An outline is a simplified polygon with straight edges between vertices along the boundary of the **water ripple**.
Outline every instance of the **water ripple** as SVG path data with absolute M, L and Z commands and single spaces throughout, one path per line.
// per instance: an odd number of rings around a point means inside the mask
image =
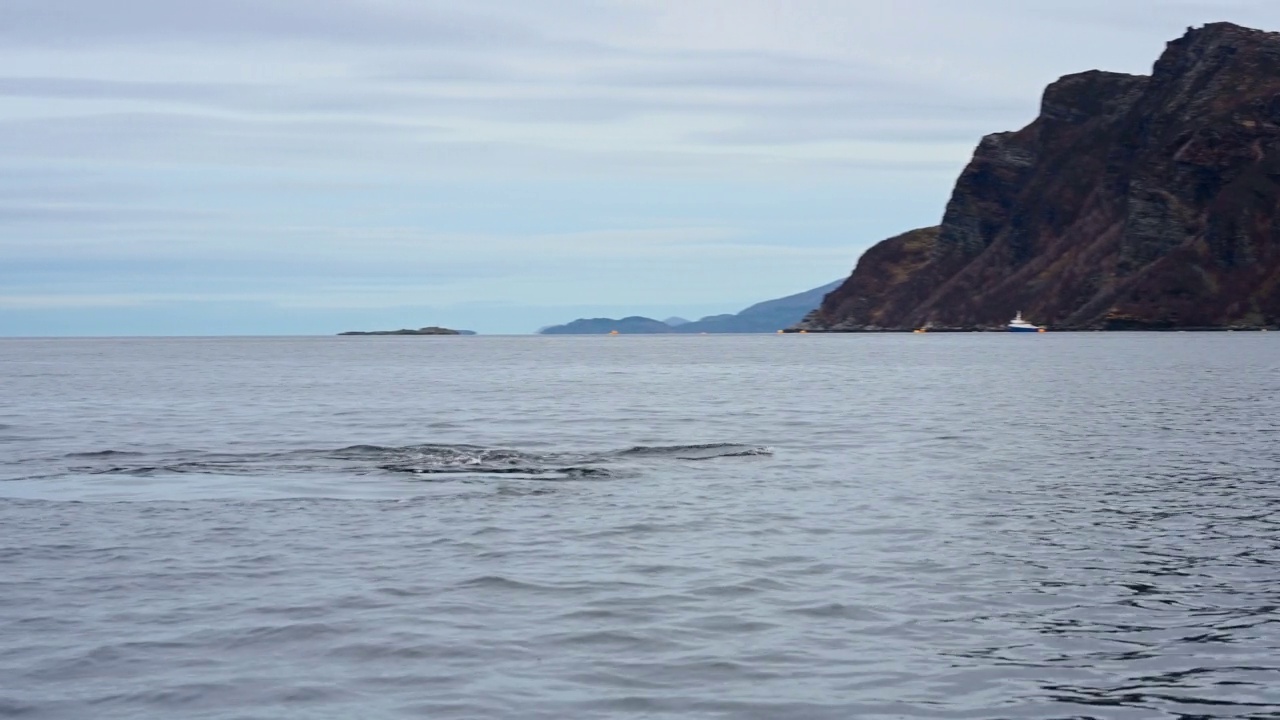
M 456 344 L 360 344 L 325 339 L 0 342 L 0 397 L 7 399 L 0 443 L 0 715 L 42 718 L 256 717 L 615 718 L 1280 718 L 1280 397 L 1262 382 L 1280 370 L 1272 333 L 1212 336 L 1077 334 L 1018 342 L 1003 336 L 817 337 L 800 344 L 769 337 L 671 338 L 621 343 L 597 339 L 491 338 Z

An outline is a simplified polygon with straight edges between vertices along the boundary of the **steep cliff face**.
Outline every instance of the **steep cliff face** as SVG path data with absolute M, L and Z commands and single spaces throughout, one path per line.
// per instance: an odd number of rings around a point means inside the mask
M 913 231 L 878 244 L 861 257 L 851 277 L 797 327 L 820 331 L 999 327 L 1019 309 L 1033 322 L 1063 329 L 1273 326 L 1280 324 L 1280 35 L 1219 23 L 1197 29 L 1170 43 L 1149 77 L 1093 71 L 1065 77 L 1046 88 L 1039 117 L 1023 130 L 984 137 L 958 181 L 939 227 Z

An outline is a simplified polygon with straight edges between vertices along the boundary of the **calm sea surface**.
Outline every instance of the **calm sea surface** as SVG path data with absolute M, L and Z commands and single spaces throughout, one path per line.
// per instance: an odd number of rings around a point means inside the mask
M 0 715 L 36 718 L 797 718 L 1280 718 L 1280 333 L 1141 334 L 0 340 Z

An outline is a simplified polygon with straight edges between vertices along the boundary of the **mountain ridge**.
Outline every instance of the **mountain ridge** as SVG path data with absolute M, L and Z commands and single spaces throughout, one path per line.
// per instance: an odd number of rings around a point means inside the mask
M 838 280 L 822 286 L 783 297 L 756 303 L 736 313 L 707 316 L 694 321 L 685 321 L 674 325 L 642 316 L 631 316 L 619 319 L 605 318 L 579 318 L 569 323 L 541 328 L 537 334 L 607 334 L 616 330 L 619 334 L 648 334 L 663 333 L 684 334 L 715 333 L 763 333 L 776 332 L 796 323 L 820 303 L 826 294 L 840 285 L 844 281 Z

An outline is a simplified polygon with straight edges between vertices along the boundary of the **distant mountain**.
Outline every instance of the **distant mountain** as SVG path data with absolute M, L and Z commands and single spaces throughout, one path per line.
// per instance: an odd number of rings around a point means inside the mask
M 607 334 L 616 331 L 620 334 L 645 334 L 668 333 L 673 331 L 672 327 L 660 321 L 640 316 L 632 316 L 620 319 L 604 318 L 578 319 L 567 324 L 547 327 L 540 330 L 539 334 Z
M 791 326 L 820 305 L 825 295 L 840 286 L 843 281 L 836 281 L 823 286 L 781 298 L 757 303 L 737 313 L 711 316 L 673 328 L 674 333 L 750 333 L 773 332 Z
M 691 322 L 675 316 L 664 322 L 641 316 L 633 316 L 621 319 L 601 318 L 579 319 L 564 325 L 558 325 L 539 329 L 539 334 L 607 334 L 616 330 L 619 334 L 690 333 L 754 333 L 775 332 L 799 322 L 805 315 L 819 306 L 825 295 L 839 286 L 842 281 L 836 281 L 821 287 L 781 298 L 755 304 L 737 313 L 708 316 Z

